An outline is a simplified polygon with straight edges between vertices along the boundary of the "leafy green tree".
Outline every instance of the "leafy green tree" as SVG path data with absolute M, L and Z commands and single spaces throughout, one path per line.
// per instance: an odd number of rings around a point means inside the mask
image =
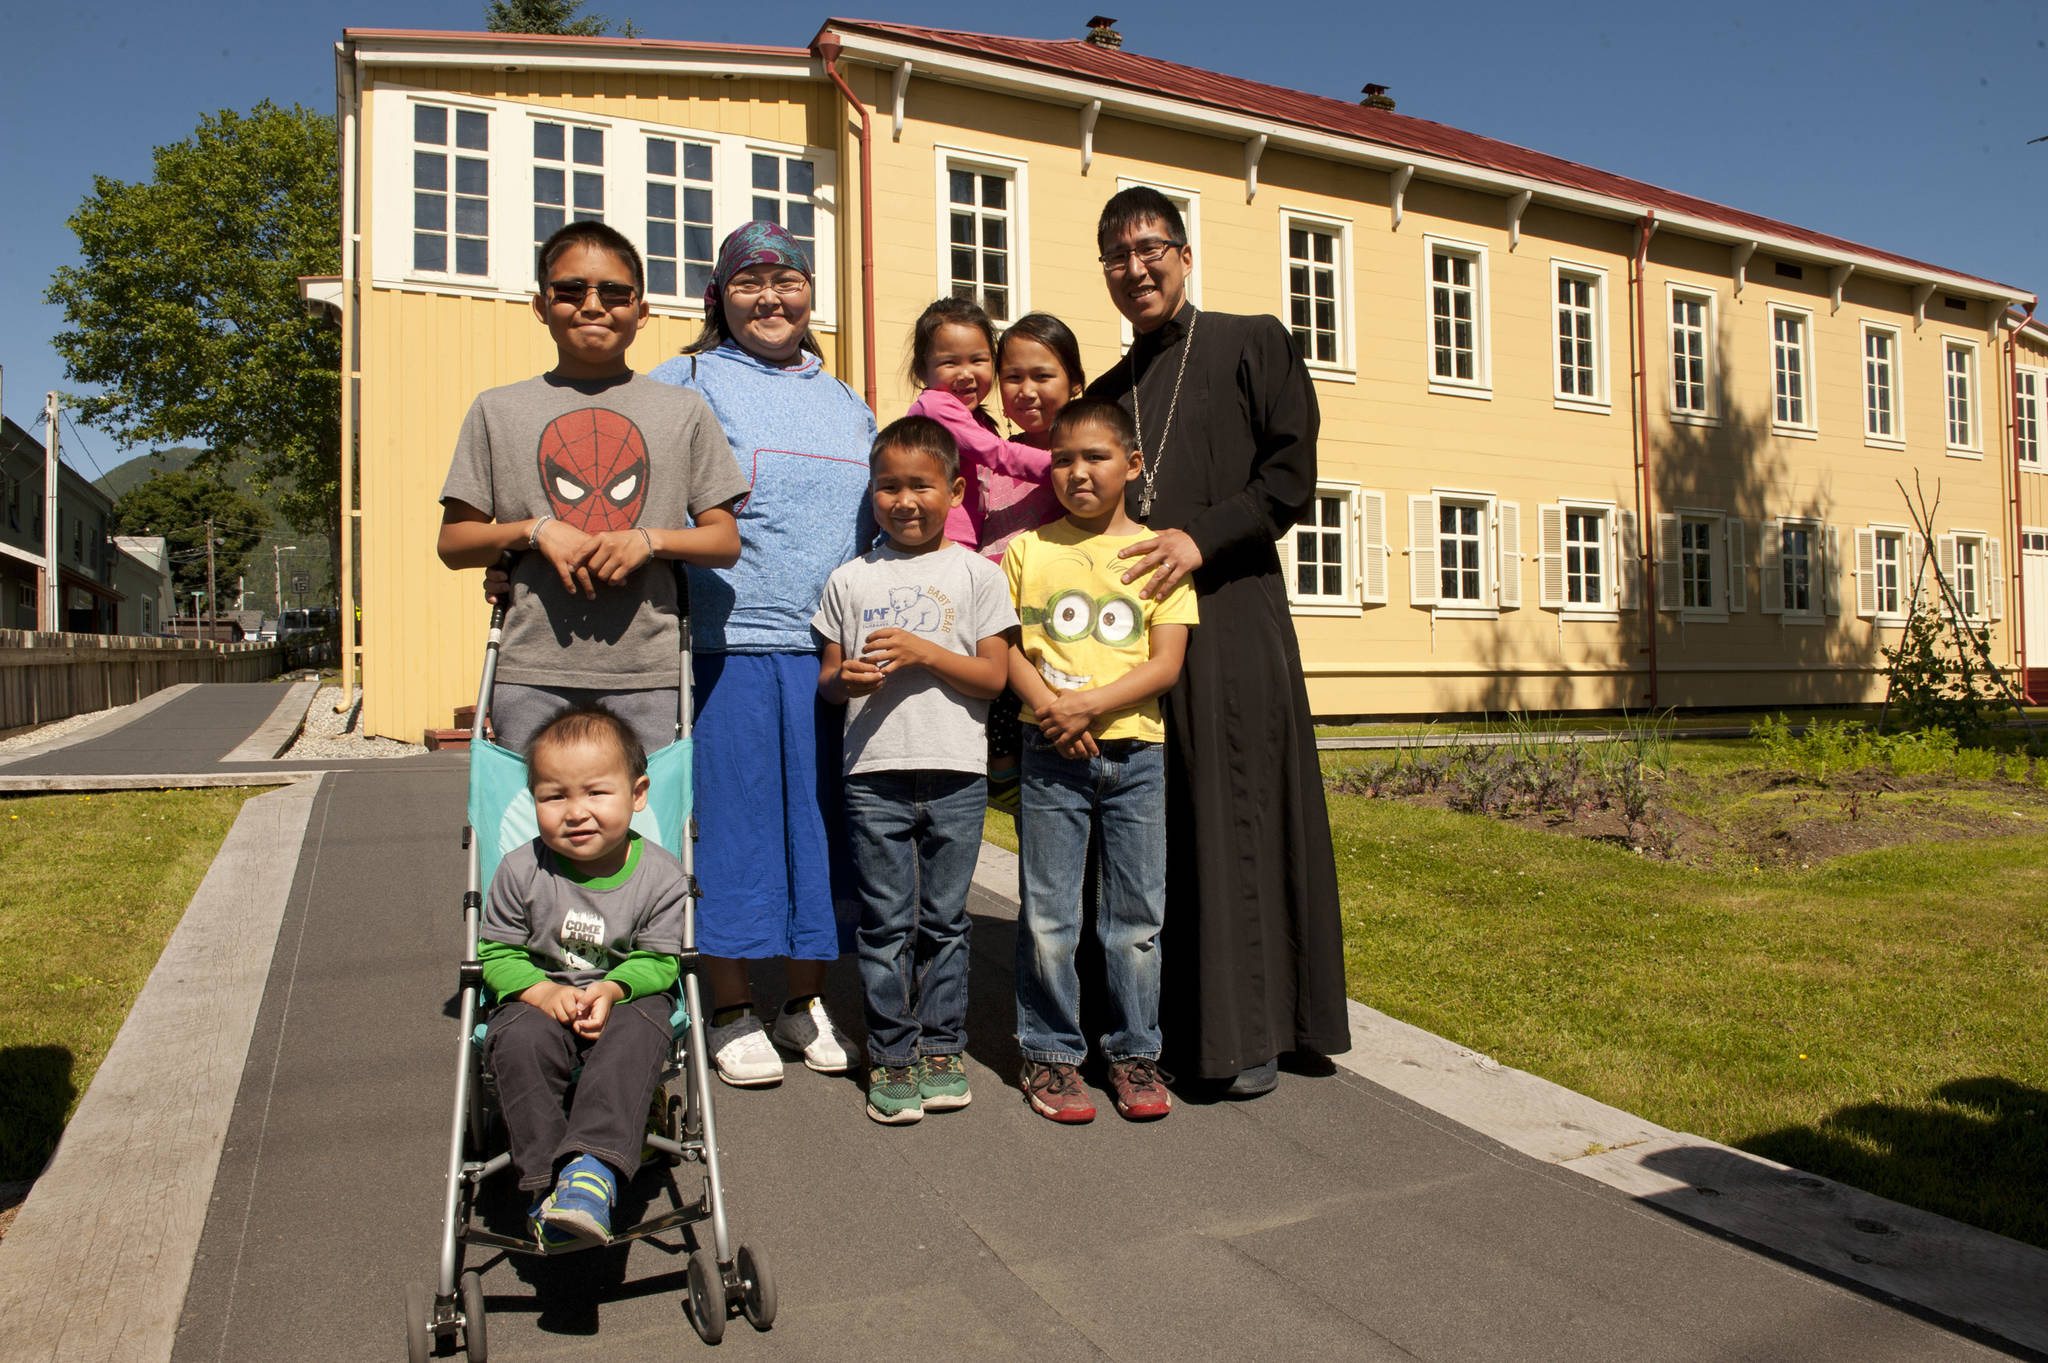
M 206 523 L 211 518 L 214 537 L 214 575 L 218 591 L 232 584 L 237 575 L 250 570 L 249 559 L 262 540 L 271 518 L 261 505 L 203 472 L 160 472 L 124 493 L 113 508 L 114 533 L 129 535 L 160 535 L 166 538 L 175 586 L 181 601 L 207 586 Z
M 265 100 L 245 114 L 229 110 L 203 118 L 191 138 L 154 149 L 154 179 L 133 184 L 101 176 L 69 223 L 79 239 L 81 263 L 57 270 L 46 299 L 64 307 L 66 327 L 53 341 L 73 381 L 101 386 L 102 394 L 69 399 L 81 418 L 129 443 L 200 445 L 206 452 L 200 464 L 216 471 L 246 457 L 260 486 L 276 490 L 283 513 L 301 532 L 322 532 L 338 547 L 339 332 L 330 322 L 307 315 L 298 294 L 298 277 L 339 273 L 339 208 L 336 131 L 332 119 L 296 105 L 287 111 Z
M 586 0 L 488 0 L 485 9 L 488 30 L 495 32 L 579 36 L 597 36 L 613 31 L 611 21 L 601 14 L 578 15 Z M 629 19 L 616 30 L 621 36 L 632 37 L 639 33 L 636 27 Z

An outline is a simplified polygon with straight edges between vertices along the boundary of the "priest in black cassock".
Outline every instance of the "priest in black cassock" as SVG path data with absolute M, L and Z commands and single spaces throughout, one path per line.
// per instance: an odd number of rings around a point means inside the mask
M 1161 1022 L 1170 1065 L 1183 1075 L 1229 1082 L 1230 1097 L 1254 1097 L 1276 1087 L 1281 1056 L 1345 1052 L 1350 1044 L 1334 858 L 1309 706 L 1275 541 L 1310 507 L 1316 488 L 1319 415 L 1312 383 L 1288 332 L 1274 317 L 1201 312 L 1184 298 L 1192 254 L 1180 214 L 1160 192 L 1137 186 L 1109 199 L 1098 225 L 1098 242 L 1110 298 L 1136 332 L 1129 354 L 1087 389 L 1128 409 L 1136 422 L 1145 466 L 1130 488 L 1130 513 L 1159 534 L 1124 551 L 1151 598 L 1191 575 L 1201 609 L 1178 684 L 1161 699 L 1167 733 L 1169 883 L 1162 953 Z

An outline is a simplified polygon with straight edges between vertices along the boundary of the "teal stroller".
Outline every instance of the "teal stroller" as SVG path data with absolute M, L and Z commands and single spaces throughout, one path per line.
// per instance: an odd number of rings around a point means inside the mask
M 406 1334 L 410 1363 L 423 1363 L 438 1342 L 459 1339 L 470 1363 L 486 1363 L 488 1354 L 482 1272 L 510 1255 L 557 1256 L 597 1246 L 589 1241 L 550 1250 L 530 1238 L 501 1234 L 473 1220 L 482 1183 L 510 1166 L 510 1156 L 483 1063 L 485 994 L 478 946 L 484 894 L 503 852 L 537 836 L 537 823 L 521 757 L 482 739 L 481 720 L 489 713 L 502 632 L 503 606 L 493 610 L 476 710 L 477 732 L 470 745 L 464 957 L 460 965 L 460 1039 L 438 1281 L 431 1294 L 415 1282 L 405 1291 Z M 774 1281 L 758 1250 L 732 1242 L 722 1190 L 695 944 L 694 820 L 691 815 L 691 670 L 687 613 L 683 617 L 678 741 L 649 755 L 649 807 L 633 818 L 634 829 L 678 855 L 690 884 L 682 937 L 680 993 L 668 1065 L 655 1095 L 645 1144 L 673 1169 L 693 1166 L 702 1172 L 701 1193 L 686 1201 L 672 1172 L 666 1182 L 670 1208 L 612 1234 L 612 1243 L 649 1238 L 709 1222 L 709 1236 L 692 1230 L 686 1285 L 691 1324 L 706 1343 L 719 1343 L 731 1314 L 743 1314 L 758 1331 L 771 1327 L 778 1306 Z M 467 1246 L 499 1251 L 479 1269 L 462 1267 Z M 685 1246 L 658 1240 L 674 1253 Z

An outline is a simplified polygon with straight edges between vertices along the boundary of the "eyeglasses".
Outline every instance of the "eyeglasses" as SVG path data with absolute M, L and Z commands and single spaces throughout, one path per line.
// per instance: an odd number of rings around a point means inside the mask
M 770 281 L 750 280 L 735 280 L 727 284 L 724 291 L 729 296 L 738 300 L 751 300 L 771 291 L 784 298 L 794 297 L 803 293 L 810 287 L 810 281 L 799 276 Z
M 1185 241 L 1166 239 L 1146 239 L 1130 247 L 1103 254 L 1099 259 L 1106 274 L 1119 275 L 1128 272 L 1130 258 L 1135 256 L 1138 261 L 1149 267 L 1158 264 L 1170 250 L 1180 249 L 1186 245 Z
M 546 291 L 552 303 L 565 306 L 580 307 L 594 288 L 602 307 L 613 309 L 625 307 L 633 303 L 638 296 L 638 289 L 631 284 L 614 281 L 590 282 L 580 277 L 548 281 Z

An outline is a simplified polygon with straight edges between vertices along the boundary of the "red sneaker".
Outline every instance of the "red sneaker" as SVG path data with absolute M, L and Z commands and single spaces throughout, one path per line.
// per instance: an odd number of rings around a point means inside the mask
M 1137 1121 L 1161 1119 L 1172 1110 L 1172 1101 L 1156 1061 L 1148 1058 L 1137 1057 L 1110 1062 L 1109 1081 L 1118 1113 L 1129 1120 Z
M 1054 1121 L 1069 1124 L 1092 1122 L 1096 1114 L 1095 1106 L 1088 1096 L 1074 1065 L 1061 1063 L 1047 1063 L 1025 1060 L 1020 1083 L 1032 1107 L 1040 1114 Z

